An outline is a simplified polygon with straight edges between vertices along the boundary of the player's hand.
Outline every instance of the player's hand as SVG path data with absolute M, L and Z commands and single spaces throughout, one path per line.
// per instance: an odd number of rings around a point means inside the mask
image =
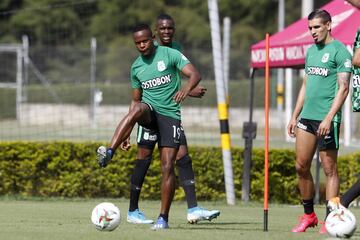
M 189 96 L 196 98 L 202 98 L 205 94 L 207 90 L 205 87 L 198 85 L 200 86 L 195 87 L 189 94 Z
M 325 136 L 329 134 L 330 132 L 331 122 L 332 121 L 325 118 L 320 124 L 318 128 L 317 133 L 318 138 L 324 137 Z
M 296 136 L 296 135 L 295 131 L 297 122 L 296 119 L 291 119 L 287 127 L 287 131 L 289 136 L 293 138 L 297 137 Z
M 131 146 L 130 142 L 130 138 L 128 138 L 120 144 L 120 148 L 125 151 L 128 151 L 129 150 Z
M 182 88 L 182 89 L 175 93 L 174 97 L 173 98 L 174 101 L 178 103 L 182 102 L 189 94 L 190 90 L 186 88 Z

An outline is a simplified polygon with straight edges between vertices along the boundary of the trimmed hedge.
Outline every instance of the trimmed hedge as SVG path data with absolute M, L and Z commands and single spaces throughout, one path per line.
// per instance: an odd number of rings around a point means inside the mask
M 338 173 L 340 177 L 340 193 L 345 193 L 345 191 L 349 189 L 358 179 L 360 171 L 360 152 L 357 152 L 352 154 L 344 156 L 339 157 L 338 162 Z
M 98 168 L 95 151 L 101 143 L 43 142 L 1 142 L 0 147 L 0 195 L 40 196 L 53 197 L 129 197 L 129 183 L 132 172 L 134 160 L 136 156 L 136 147 L 134 146 L 127 152 L 117 151 L 111 163 L 104 169 Z M 220 148 L 212 147 L 190 147 L 189 151 L 192 158 L 196 179 L 197 196 L 199 200 L 225 200 L 225 192 L 222 157 L 222 152 Z M 297 180 L 294 167 L 295 152 L 290 150 L 271 150 L 269 154 L 269 193 L 271 202 L 286 203 L 299 203 L 299 195 L 297 187 Z M 142 199 L 160 199 L 160 187 L 161 171 L 158 151 L 155 151 L 152 164 L 148 172 L 141 195 Z M 253 154 L 253 159 L 251 177 L 251 199 L 260 202 L 263 198 L 263 182 L 264 150 L 254 149 Z M 342 179 L 342 189 L 348 188 L 356 179 L 356 174 L 360 168 L 358 164 L 360 154 L 355 154 L 347 158 L 343 156 L 339 162 L 339 172 Z M 236 198 L 241 199 L 241 184 L 243 164 L 243 149 L 233 147 L 232 151 L 233 159 L 233 168 Z M 175 197 L 176 200 L 184 199 L 184 192 L 178 185 Z

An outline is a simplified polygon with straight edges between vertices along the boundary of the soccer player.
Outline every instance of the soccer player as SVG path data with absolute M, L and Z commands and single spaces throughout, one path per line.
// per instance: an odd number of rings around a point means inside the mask
M 142 186 L 148 169 L 151 163 L 153 151 L 159 138 L 157 129 L 150 129 L 140 125 L 138 126 L 137 147 L 138 147 L 137 158 L 131 179 L 130 202 L 127 218 L 127 222 L 138 224 L 146 224 L 154 222 L 146 217 L 139 209 L 138 204 Z M 196 197 L 194 173 L 193 171 L 191 158 L 188 153 L 187 142 L 183 128 L 181 127 L 180 147 L 176 157 L 176 166 L 178 170 L 180 180 L 180 184 L 184 190 L 187 202 L 188 210 L 187 219 L 189 223 L 195 223 L 202 220 L 211 220 L 219 215 L 221 211 L 215 210 L 207 210 L 198 206 Z M 157 45 L 169 47 L 181 51 L 181 45 L 173 41 L 173 37 L 175 32 L 175 23 L 171 16 L 164 14 L 160 14 L 157 19 L 155 31 L 158 37 Z M 193 97 L 201 97 L 205 94 L 206 88 L 198 86 L 188 94 Z M 129 141 L 126 145 L 122 146 L 123 150 L 128 150 L 130 145 Z
M 99 151 L 99 162 L 100 166 L 105 167 L 112 158 L 115 149 L 121 145 L 126 146 L 127 142 L 135 123 L 146 128 L 158 130 L 158 145 L 160 153 L 161 168 L 162 172 L 161 191 L 161 205 L 160 214 L 152 229 L 156 230 L 168 228 L 168 220 L 169 212 L 175 188 L 175 183 L 174 164 L 179 146 L 179 142 L 182 134 L 181 127 L 181 119 L 180 104 L 198 84 L 201 78 L 199 73 L 186 57 L 178 51 L 167 47 L 159 46 L 154 46 L 153 35 L 149 26 L 145 24 L 138 24 L 133 31 L 133 39 L 137 49 L 141 54 L 133 63 L 131 69 L 132 100 L 128 114 L 119 123 L 112 138 L 109 148 L 105 152 Z M 188 79 L 187 83 L 181 88 L 181 81 L 177 71 L 181 71 Z
M 314 186 L 313 178 L 310 171 L 312 159 L 317 147 L 319 148 L 321 161 L 326 178 L 326 200 L 338 196 L 339 186 L 339 179 L 337 171 L 337 159 L 339 143 L 339 134 L 341 119 L 341 108 L 346 98 L 349 91 L 349 83 L 352 64 L 351 63 L 351 55 L 343 44 L 336 40 L 331 35 L 331 15 L 325 10 L 318 9 L 308 14 L 308 27 L 315 44 L 308 49 L 305 62 L 305 76 L 297 100 L 295 108 L 287 128 L 289 136 L 296 137 L 296 170 L 298 177 L 298 184 L 304 209 L 304 213 L 299 222 L 292 230 L 292 232 L 305 232 L 308 227 L 313 227 L 318 224 L 318 220 L 314 210 L 313 202 Z M 321 226 L 320 233 L 326 233 L 325 225 Z M 327 207 L 327 215 L 329 210 Z
M 352 60 L 353 68 L 352 72 L 353 74 L 352 79 L 352 83 L 353 89 L 352 96 L 353 112 L 360 112 L 360 26 L 355 37 L 353 49 L 353 56 Z M 338 207 L 339 202 L 343 206 L 348 208 L 351 202 L 355 200 L 360 194 L 360 179 L 348 189 L 341 198 L 335 198 L 330 201 L 329 202 L 330 207 Z M 351 4 L 359 8 L 360 8 L 360 0 L 348 0 Z

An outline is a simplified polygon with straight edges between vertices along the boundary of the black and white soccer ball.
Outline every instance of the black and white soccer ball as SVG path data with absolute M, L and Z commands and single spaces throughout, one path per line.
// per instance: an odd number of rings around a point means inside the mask
M 112 203 L 107 202 L 103 202 L 94 207 L 93 212 L 92 210 L 91 220 L 95 227 L 97 229 L 101 231 L 112 231 L 118 227 L 120 223 L 121 218 L 120 214 L 120 210 Z
M 332 237 L 345 238 L 349 238 L 353 235 L 356 230 L 357 226 L 357 222 L 355 217 L 351 211 L 345 208 L 338 208 L 340 209 L 336 209 L 330 213 L 327 217 L 325 222 L 325 226 L 327 231 Z

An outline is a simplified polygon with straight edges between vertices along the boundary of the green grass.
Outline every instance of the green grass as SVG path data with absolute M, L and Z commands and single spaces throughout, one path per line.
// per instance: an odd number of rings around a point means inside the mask
M 79 199 L 71 200 L 45 199 L 19 200 L 3 198 L 0 202 L 1 211 L 0 218 L 0 239 L 13 240 L 26 240 L 31 239 L 42 240 L 80 240 L 105 239 L 109 240 L 144 239 L 179 239 L 184 240 L 207 239 L 274 239 L 278 240 L 299 239 L 327 239 L 329 236 L 322 236 L 318 234 L 319 227 L 310 229 L 306 233 L 294 234 L 289 231 L 297 221 L 297 217 L 302 214 L 301 206 L 279 205 L 269 205 L 269 232 L 263 232 L 263 208 L 261 203 L 239 203 L 235 206 L 229 206 L 222 202 L 202 202 L 201 206 L 221 210 L 221 215 L 211 222 L 202 222 L 195 225 L 186 224 L 186 204 L 182 202 L 174 202 L 170 213 L 170 229 L 165 231 L 150 231 L 150 225 L 134 225 L 126 222 L 126 216 L 128 201 L 124 199 L 95 199 L 85 200 Z M 96 230 L 90 222 L 90 215 L 93 207 L 103 201 L 111 201 L 119 207 L 122 217 L 120 226 L 112 232 L 101 232 Z M 156 218 L 159 211 L 159 201 L 143 201 L 140 205 L 148 217 Z M 325 210 L 323 206 L 315 206 L 320 220 L 324 217 Z M 353 213 L 360 219 L 360 209 L 352 208 Z M 352 239 L 360 239 L 359 231 Z

